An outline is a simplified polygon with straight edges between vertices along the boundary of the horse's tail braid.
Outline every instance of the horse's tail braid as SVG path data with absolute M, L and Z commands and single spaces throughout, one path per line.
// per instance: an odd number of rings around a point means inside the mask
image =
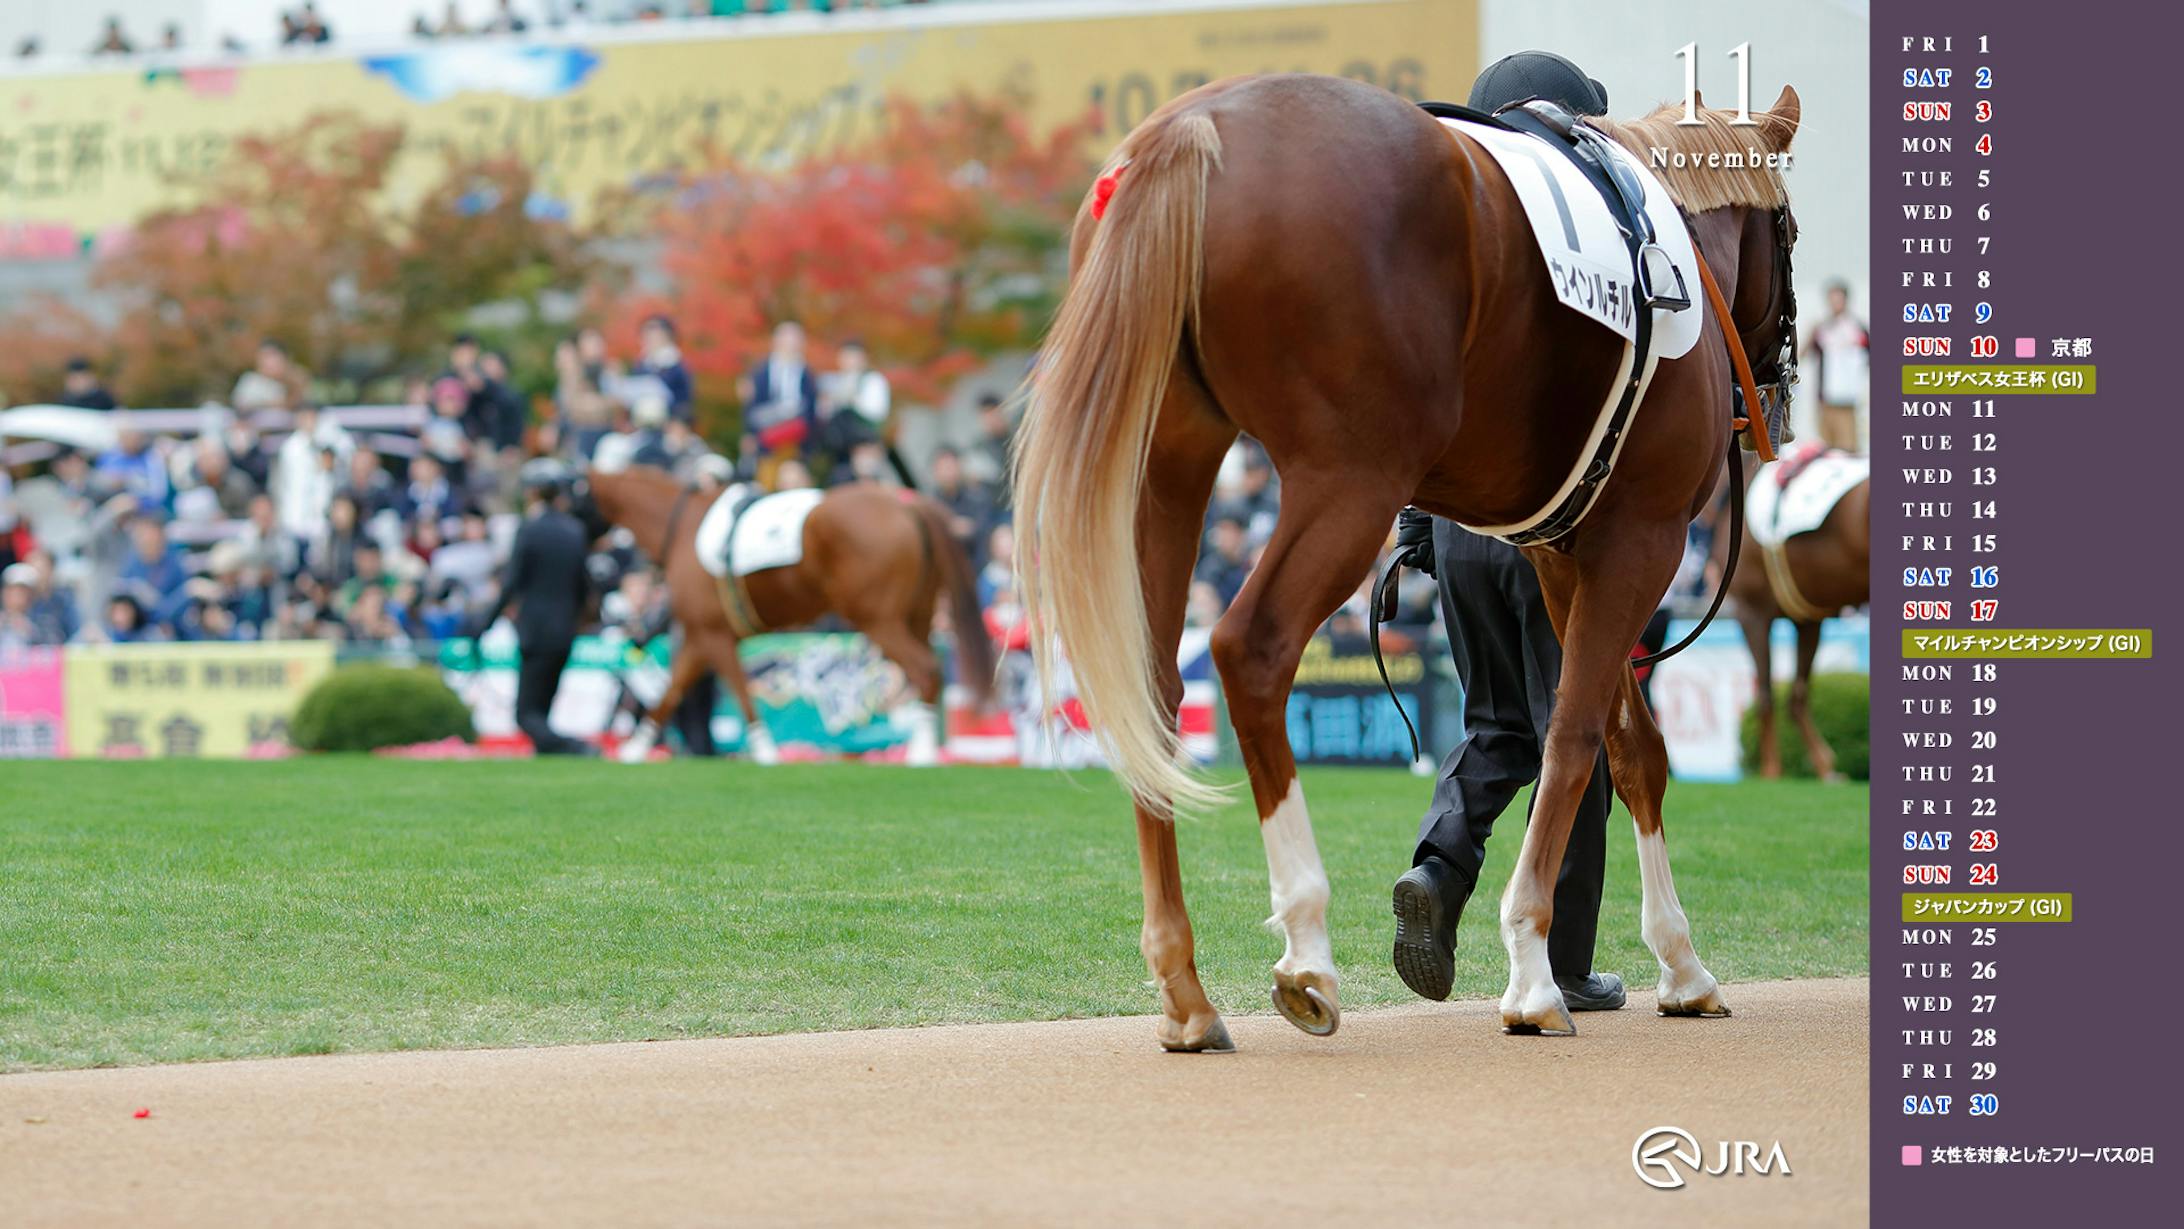
M 1216 804 L 1225 795 L 1187 767 L 1173 720 L 1157 684 L 1138 558 L 1136 526 L 1156 420 L 1187 329 L 1195 328 L 1202 275 L 1202 240 L 1208 177 L 1220 164 L 1220 139 L 1212 118 L 1198 111 L 1174 107 L 1133 132 L 1078 215 L 1077 227 L 1094 229 L 1030 380 L 1030 405 L 1015 444 L 1014 473 L 1018 569 L 1043 695 L 1055 696 L 1060 655 L 1066 655 L 1077 695 L 1111 763 L 1139 802 L 1155 815 Z

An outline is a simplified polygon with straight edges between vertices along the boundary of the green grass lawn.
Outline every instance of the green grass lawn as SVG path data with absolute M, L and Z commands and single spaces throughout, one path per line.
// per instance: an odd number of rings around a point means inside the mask
M 0 1070 L 363 1050 L 516 1045 L 1140 1013 L 1157 1009 L 1136 944 L 1140 913 L 1133 825 L 1105 774 L 837 765 L 758 769 L 730 762 L 681 762 L 634 770 L 596 762 L 411 763 L 324 756 L 276 763 L 14 764 L 0 771 Z M 1787 783 L 1673 787 L 1667 824 L 1680 888 L 1702 955 L 1724 982 L 1866 970 L 1867 794 L 1862 788 Z M 1408 1000 L 1387 964 L 1389 884 L 1406 866 L 1427 784 L 1396 772 L 1316 770 L 1305 784 L 1335 892 L 1331 923 L 1346 1007 Z M 1249 808 L 1183 823 L 1180 839 L 1203 976 L 1224 1011 L 1261 1012 L 1281 939 L 1259 925 L 1269 909 L 1263 855 Z M 1497 996 L 1505 977 L 1493 906 L 1520 837 L 1521 798 L 1495 846 L 1460 935 L 1458 994 Z M 1650 986 L 1654 968 L 1638 937 L 1638 880 L 1627 817 L 1612 823 L 1599 965 Z

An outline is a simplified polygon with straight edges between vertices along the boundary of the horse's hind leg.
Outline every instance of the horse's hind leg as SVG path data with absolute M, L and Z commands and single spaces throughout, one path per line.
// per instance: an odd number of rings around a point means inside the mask
M 1611 774 L 1617 792 L 1634 819 L 1642 887 L 1641 934 L 1661 968 L 1656 1007 L 1663 1015 L 1729 1015 L 1715 978 L 1696 957 L 1687 920 L 1676 895 L 1665 846 L 1662 805 L 1668 776 L 1668 759 L 1662 735 L 1640 692 L 1634 673 L 1625 668 L 1615 718 L 1608 727 L 1607 744 Z
M 686 643 L 677 649 L 671 662 L 669 680 L 658 702 L 643 714 L 630 738 L 622 744 L 617 757 L 624 763 L 641 763 L 647 760 L 661 730 L 665 728 L 687 692 L 710 667 L 708 656 L 692 643 Z
M 901 618 L 883 618 L 859 624 L 861 630 L 880 652 L 904 671 L 906 681 L 917 698 L 913 729 L 909 739 L 906 762 L 914 766 L 933 766 L 939 763 L 939 730 L 942 677 L 938 659 L 931 646 L 929 637 L 919 637 Z
M 1770 610 L 1746 610 L 1740 599 L 1737 619 L 1746 641 L 1755 672 L 1753 702 L 1757 734 L 1758 772 L 1763 779 L 1777 779 L 1783 774 L 1778 740 L 1771 658 L 1771 634 L 1773 615 Z
M 1816 724 L 1811 711 L 1811 688 L 1815 661 L 1821 638 L 1822 624 L 1816 621 L 1806 622 L 1796 622 L 1797 652 L 1796 672 L 1789 699 L 1789 714 L 1801 733 L 1815 776 L 1824 781 L 1840 781 L 1832 751 Z
M 1203 516 L 1223 456 L 1236 432 L 1211 411 L 1201 387 L 1180 368 L 1172 377 L 1137 518 L 1139 558 L 1154 670 L 1167 721 L 1177 721 L 1184 690 L 1177 659 Z M 1160 995 L 1162 1016 L 1157 1039 L 1169 1051 L 1219 1052 L 1234 1049 L 1228 1032 L 1206 995 L 1195 966 L 1194 937 L 1183 894 L 1174 825 L 1170 818 L 1135 807 L 1144 907 L 1141 950 Z
M 1339 1021 L 1335 973 L 1326 923 L 1329 887 L 1312 830 L 1287 733 L 1286 703 L 1303 650 L 1315 630 L 1358 588 L 1386 539 L 1402 500 L 1384 474 L 1305 473 L 1286 477 L 1277 529 L 1251 576 L 1213 633 L 1212 649 L 1257 804 L 1269 870 L 1273 917 L 1287 944 L 1274 972 L 1273 1003 L 1286 1018 L 1310 1034 L 1332 1033 Z
M 1574 1026 L 1552 974 L 1546 939 L 1552 924 L 1554 888 L 1580 799 L 1590 780 L 1613 714 L 1626 741 L 1637 729 L 1644 710 L 1616 712 L 1625 696 L 1637 701 L 1627 656 L 1673 575 L 1680 551 L 1681 525 L 1607 521 L 1597 521 L 1569 553 L 1545 548 L 1528 549 L 1562 643 L 1563 666 L 1530 823 L 1502 902 L 1501 926 L 1511 965 L 1510 981 L 1501 1003 L 1505 1028 L 1512 1032 L 1575 1032 Z M 1636 751 L 1629 766 L 1610 761 L 1618 792 L 1641 799 L 1632 811 L 1652 814 L 1661 886 L 1667 887 L 1665 849 L 1658 843 L 1659 790 L 1665 787 L 1665 750 L 1657 766 L 1649 749 L 1626 745 L 1626 752 Z M 1649 897 L 1655 885 L 1646 837 L 1641 830 L 1640 849 Z M 1650 767 L 1658 777 L 1640 789 L 1623 775 Z
M 727 685 L 745 721 L 744 749 L 754 763 L 771 765 L 779 762 L 778 750 L 760 716 L 750 693 L 750 682 L 740 658 L 739 641 L 733 634 L 723 629 L 708 628 L 692 633 L 690 646 L 699 648 L 719 679 Z

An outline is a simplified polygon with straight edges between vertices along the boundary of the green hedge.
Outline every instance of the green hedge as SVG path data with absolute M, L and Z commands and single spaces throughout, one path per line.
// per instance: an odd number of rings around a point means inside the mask
M 299 706 L 291 728 L 294 745 L 308 751 L 357 751 L 435 741 L 453 736 L 471 742 L 475 735 L 467 707 L 432 668 L 360 664 L 340 667 L 314 687 Z
M 1854 780 L 1864 781 L 1870 778 L 1870 700 L 1868 675 L 1852 673 L 1821 673 L 1812 679 L 1812 710 L 1816 726 L 1835 754 L 1838 772 Z M 1789 717 L 1787 685 L 1776 690 L 1776 732 L 1785 776 L 1810 778 L 1815 774 L 1806 753 L 1804 741 Z M 1746 710 L 1740 734 L 1745 770 L 1756 773 L 1758 765 L 1758 724 L 1756 710 Z

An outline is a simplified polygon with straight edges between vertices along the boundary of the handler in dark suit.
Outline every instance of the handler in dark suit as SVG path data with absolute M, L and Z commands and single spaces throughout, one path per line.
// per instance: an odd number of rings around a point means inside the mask
M 1560 674 L 1561 652 L 1534 570 L 1517 548 L 1406 508 L 1398 527 L 1398 551 L 1404 562 L 1439 578 L 1444 618 L 1463 689 L 1464 738 L 1443 764 L 1414 852 L 1414 867 L 1395 884 L 1393 906 L 1398 920 L 1392 961 L 1407 986 L 1426 998 L 1444 1000 L 1452 990 L 1454 929 L 1477 880 L 1494 823 L 1520 788 L 1538 779 Z M 1547 955 L 1570 1011 L 1618 1009 L 1626 1002 L 1623 982 L 1615 974 L 1594 973 L 1592 964 L 1603 876 L 1611 785 L 1604 751 L 1580 802 L 1557 881 Z M 1512 102 L 1545 97 L 1581 115 L 1605 114 L 1605 89 L 1562 57 L 1527 51 L 1496 62 L 1481 73 L 1468 102 L 1487 113 Z
M 557 734 L 547 719 L 571 653 L 589 584 L 586 562 L 588 538 L 580 522 L 562 506 L 566 473 L 558 463 L 544 458 L 527 463 L 520 474 L 528 501 L 527 517 L 517 533 L 498 601 L 476 626 L 481 632 L 512 602 L 519 603 L 515 618 L 520 660 L 514 719 L 540 755 L 595 753 L 589 744 Z

